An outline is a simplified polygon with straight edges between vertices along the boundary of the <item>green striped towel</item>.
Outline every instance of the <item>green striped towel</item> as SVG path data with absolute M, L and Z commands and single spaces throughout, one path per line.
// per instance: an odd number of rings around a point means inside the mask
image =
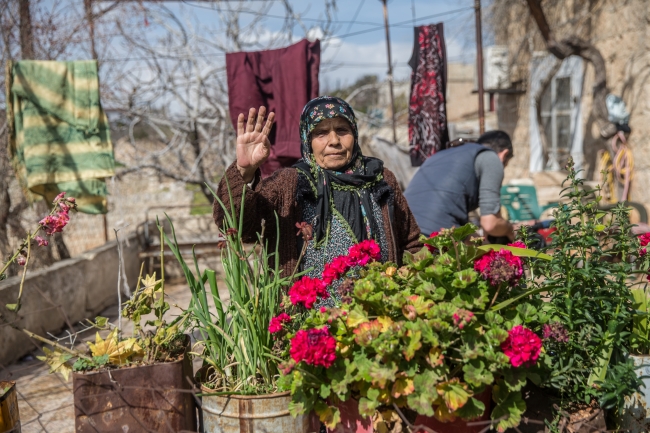
M 50 202 L 62 191 L 75 198 L 80 212 L 94 214 L 107 213 L 107 191 L 105 178 L 114 175 L 114 155 L 110 137 L 108 120 L 100 104 L 97 61 L 20 61 L 7 63 L 7 116 L 10 134 L 10 155 L 19 180 L 27 195 L 33 199 L 32 193 L 43 197 Z

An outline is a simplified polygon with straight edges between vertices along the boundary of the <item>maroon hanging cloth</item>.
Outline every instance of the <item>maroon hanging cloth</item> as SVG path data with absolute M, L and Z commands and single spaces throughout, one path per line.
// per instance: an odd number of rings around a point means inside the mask
M 318 96 L 319 88 L 318 78 L 320 61 L 320 41 L 310 42 L 306 39 L 286 48 L 256 52 L 239 52 L 226 54 L 226 62 L 230 116 L 235 130 L 238 116 L 241 112 L 247 116 L 250 108 L 264 106 L 270 111 L 275 112 L 275 125 L 269 137 L 272 145 L 270 157 L 261 167 L 262 177 L 268 177 L 279 168 L 292 166 L 301 156 L 299 130 L 300 115 L 307 102 Z
M 447 125 L 446 102 L 447 64 L 443 28 L 443 23 L 415 27 L 414 49 L 409 64 L 412 68 L 410 101 L 409 108 L 409 138 L 411 162 L 412 166 L 420 166 L 430 156 L 436 152 L 445 148 L 449 140 Z

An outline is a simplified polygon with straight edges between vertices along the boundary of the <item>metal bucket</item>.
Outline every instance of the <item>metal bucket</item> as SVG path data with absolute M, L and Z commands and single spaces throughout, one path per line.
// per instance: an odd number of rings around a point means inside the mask
M 202 400 L 202 408 L 204 433 L 307 433 L 314 430 L 310 429 L 309 416 L 303 415 L 293 418 L 289 413 L 288 407 L 291 400 L 290 392 L 283 392 L 269 395 L 253 396 L 234 395 L 230 396 L 217 396 L 203 395 Z M 203 393 L 211 393 L 210 389 L 202 388 Z
M 640 392 L 635 393 L 630 396 L 625 398 L 624 406 L 620 415 L 620 422 L 622 431 L 633 433 L 642 433 L 650 431 L 650 408 L 648 404 L 650 403 L 650 372 L 650 355 L 629 355 L 633 361 L 635 366 L 637 375 L 641 377 L 646 376 L 642 379 L 643 383 Z
M 101 372 L 73 373 L 73 384 L 75 415 L 75 433 L 127 433 L 151 432 L 162 433 L 175 433 L 183 431 L 196 432 L 196 408 L 195 399 L 192 393 L 192 367 L 188 357 L 173 362 L 117 369 Z
M 20 433 L 21 429 L 19 415 L 19 411 L 17 399 L 17 394 L 15 386 L 15 382 L 0 381 L 0 433 L 10 432 L 13 433 Z

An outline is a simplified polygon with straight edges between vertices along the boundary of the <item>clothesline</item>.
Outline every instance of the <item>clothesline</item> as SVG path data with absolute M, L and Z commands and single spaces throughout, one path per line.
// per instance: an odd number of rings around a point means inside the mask
M 163 59 L 173 59 L 177 60 L 179 58 L 166 55 L 159 55 L 161 56 L 149 57 L 136 57 L 100 59 L 101 62 L 110 62 L 129 61 Z M 340 35 L 332 35 L 322 39 L 321 42 L 323 42 L 334 39 L 340 39 L 348 37 L 372 32 L 385 29 L 383 25 L 373 28 Z M 415 21 L 420 21 L 461 12 L 474 8 L 472 7 L 466 7 L 458 9 L 417 18 Z M 221 52 L 219 53 L 200 53 L 191 55 L 194 57 L 216 57 L 225 56 L 226 53 Z M 409 20 L 390 24 L 389 27 L 395 27 L 415 22 L 412 18 Z

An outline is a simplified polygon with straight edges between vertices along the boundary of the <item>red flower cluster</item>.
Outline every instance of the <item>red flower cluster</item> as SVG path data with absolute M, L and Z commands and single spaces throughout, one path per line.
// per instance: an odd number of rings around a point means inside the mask
M 465 325 L 470 323 L 474 315 L 471 311 L 463 309 L 459 309 L 452 315 L 454 323 L 459 329 L 463 329 Z
M 336 358 L 336 339 L 330 335 L 326 327 L 319 329 L 299 330 L 291 341 L 290 354 L 295 363 L 303 361 L 307 364 L 317 366 L 322 366 L 328 368 L 333 364 Z
M 55 206 L 59 206 L 60 210 L 54 215 L 49 215 L 40 221 L 39 224 L 42 225 L 47 235 L 52 235 L 58 232 L 62 232 L 64 227 L 69 223 L 69 214 L 70 206 L 66 202 L 74 203 L 76 199 L 72 198 L 64 199 L 66 192 L 62 192 L 57 195 L 53 202 Z M 42 245 L 40 241 L 38 245 Z
M 647 251 L 646 247 L 650 242 L 650 233 L 645 233 L 639 236 L 639 241 L 642 248 L 639 251 L 639 256 L 642 257 L 646 255 Z
M 348 256 L 338 256 L 332 260 L 332 262 L 326 264 L 323 271 L 322 276 L 323 280 L 326 285 L 330 285 L 334 281 L 338 279 L 343 275 L 350 269 L 351 265 L 351 261 Z
M 301 303 L 308 309 L 311 309 L 319 296 L 323 298 L 328 298 L 329 294 L 326 289 L 326 285 L 323 280 L 316 278 L 312 278 L 308 276 L 303 276 L 300 280 L 296 281 L 289 290 L 288 294 L 293 305 Z
M 291 322 L 291 318 L 287 313 L 282 313 L 277 316 L 272 318 L 269 325 L 268 329 L 270 333 L 274 333 L 279 332 L 283 329 L 283 324 Z
M 506 355 L 510 360 L 512 367 L 519 367 L 523 365 L 528 367 L 532 366 L 536 363 L 541 351 L 542 345 L 541 339 L 534 333 L 531 330 L 519 325 L 513 328 L 508 332 L 508 336 L 505 341 L 501 343 L 501 348 Z
M 499 251 L 492 250 L 476 261 L 473 268 L 482 275 L 482 277 L 490 281 L 491 285 L 496 286 L 502 283 L 507 282 L 513 285 L 517 283 L 523 274 L 523 264 L 521 258 L 515 256 L 508 250 L 502 249 Z
M 373 240 L 365 240 L 350 247 L 348 255 L 351 266 L 364 266 L 372 260 L 377 261 L 381 259 L 381 251 L 379 245 Z
M 435 253 L 437 250 L 437 248 L 433 246 L 429 245 L 426 245 L 427 249 L 432 253 Z M 430 239 L 433 238 L 437 237 L 439 234 L 439 232 L 432 232 L 429 237 Z
M 340 278 L 354 266 L 364 266 L 371 261 L 378 261 L 381 257 L 381 251 L 379 245 L 373 240 L 366 240 L 351 246 L 347 256 L 339 256 L 335 258 L 329 263 L 325 265 L 322 275 L 322 279 L 326 285 L 330 285 L 336 280 Z

